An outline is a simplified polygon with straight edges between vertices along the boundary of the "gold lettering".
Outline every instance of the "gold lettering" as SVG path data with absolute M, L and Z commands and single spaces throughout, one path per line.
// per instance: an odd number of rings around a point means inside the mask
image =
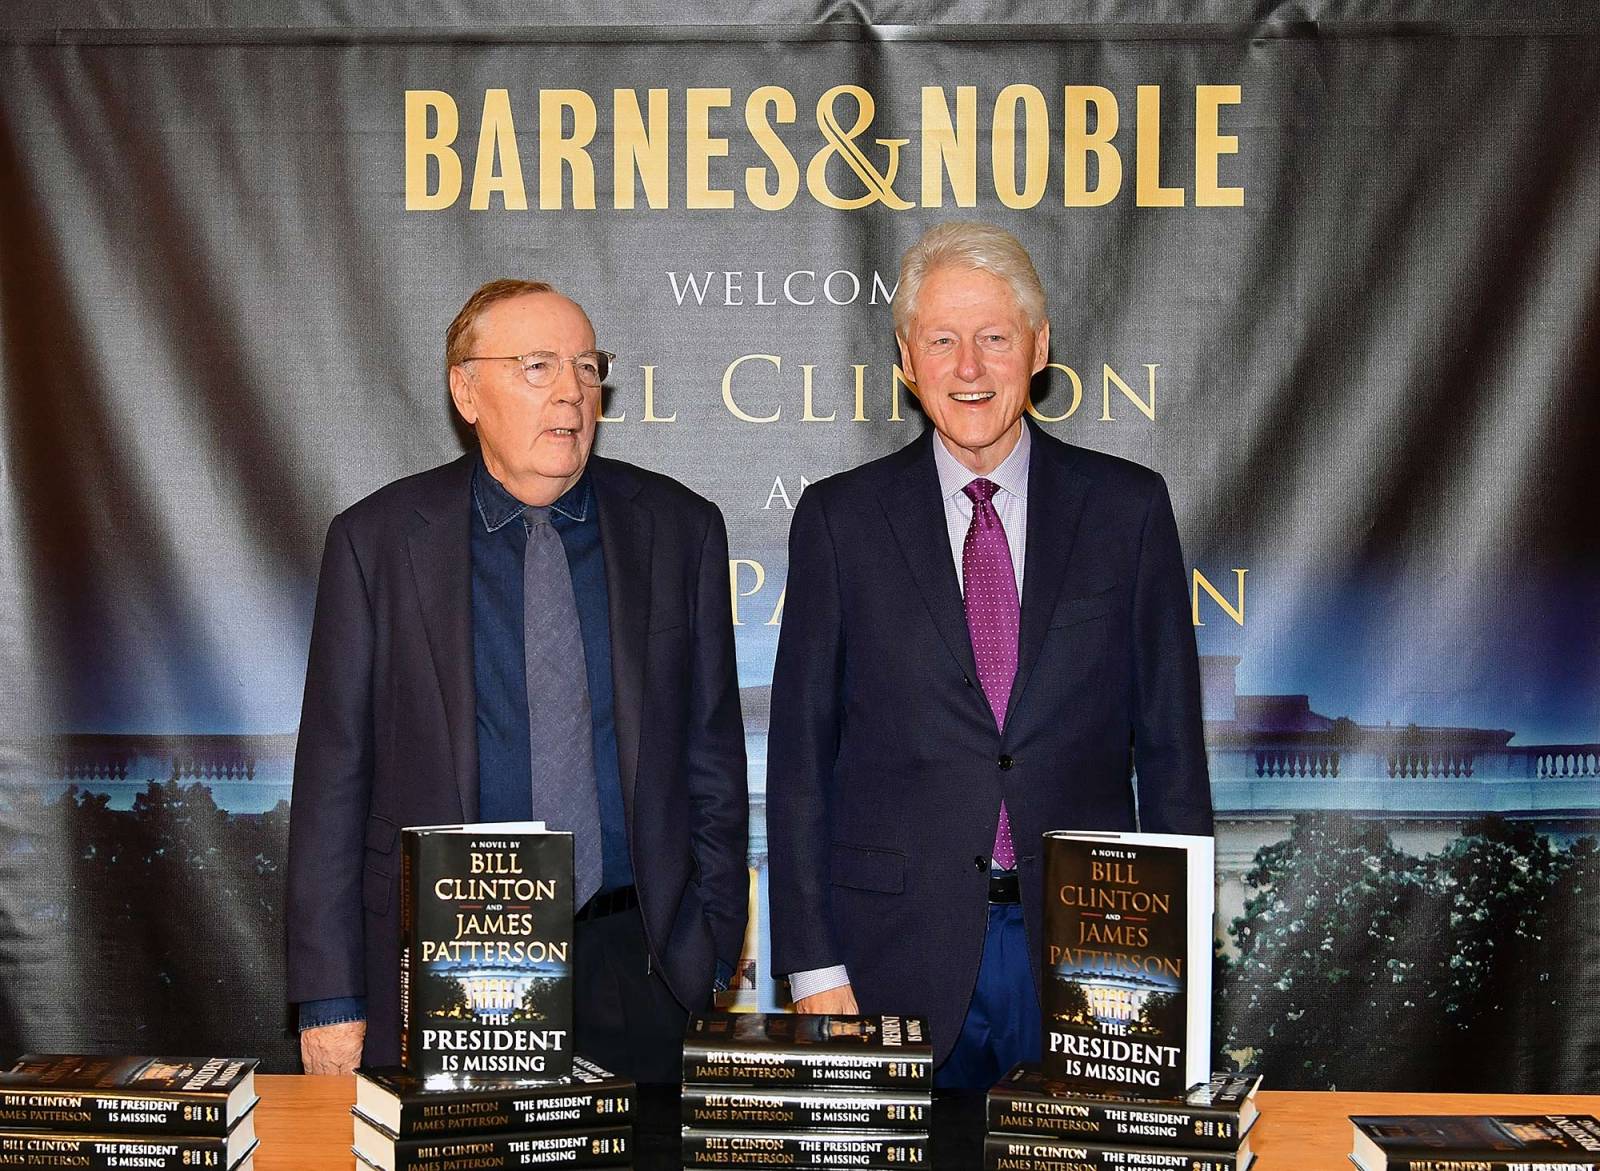
M 902 421 L 900 388 L 904 387 L 916 394 L 916 385 L 907 379 L 901 367 L 896 363 L 893 368 L 893 375 L 891 385 L 891 410 L 889 421 L 898 422 Z
M 757 594 L 764 585 L 766 575 L 764 565 L 758 560 L 738 558 L 729 560 L 730 589 L 732 600 L 732 626 L 744 625 L 740 617 L 739 599 Z M 739 588 L 741 567 L 750 567 L 754 574 L 754 583 L 747 591 Z
M 831 412 L 826 416 L 819 416 L 814 413 L 813 388 L 813 373 L 816 368 L 814 364 L 803 364 L 801 368 L 803 376 L 803 392 L 802 396 L 803 408 L 802 422 L 832 422 L 836 417 L 836 412 Z
M 1244 206 L 1244 187 L 1220 187 L 1218 177 L 1219 155 L 1238 153 L 1238 138 L 1234 135 L 1222 135 L 1219 131 L 1219 106 L 1236 105 L 1242 102 L 1242 87 L 1238 85 L 1201 85 L 1196 87 L 1195 145 L 1195 206 Z
M 405 95 L 406 210 L 439 210 L 451 207 L 460 195 L 463 175 L 460 157 L 452 147 L 459 130 L 459 113 L 454 99 L 447 92 L 434 90 L 406 90 Z M 429 158 L 435 160 L 438 168 L 438 189 L 430 194 L 428 188 Z M 435 120 L 435 134 L 429 135 L 427 129 L 430 111 Z
M 1114 382 L 1125 397 L 1130 401 L 1151 421 L 1155 421 L 1155 404 L 1156 370 L 1160 364 L 1144 363 L 1148 378 L 1148 399 L 1141 399 L 1123 379 L 1108 364 L 1103 364 L 1103 409 L 1100 421 L 1111 421 L 1110 400 L 1111 387 Z
M 690 210 L 730 209 L 735 205 L 732 189 L 714 188 L 710 186 L 710 159 L 729 155 L 729 140 L 723 137 L 713 137 L 710 132 L 710 109 L 731 106 L 731 90 L 727 88 L 691 88 L 686 91 L 686 180 L 687 188 L 686 205 Z
M 1081 379 L 1073 368 L 1057 363 L 1047 363 L 1047 367 L 1063 372 L 1069 380 L 1072 388 L 1072 397 L 1070 406 L 1059 415 L 1049 416 L 1043 414 L 1031 400 L 1027 404 L 1027 412 L 1041 423 L 1052 423 L 1059 422 L 1071 417 L 1081 405 L 1083 390 Z
M 852 369 L 854 373 L 854 413 L 851 421 L 858 422 L 867 422 L 868 418 L 865 412 L 865 373 L 868 364 L 853 364 Z
M 1237 591 L 1236 595 L 1237 605 L 1231 604 L 1203 574 L 1199 569 L 1193 569 L 1191 594 L 1192 606 L 1192 624 L 1197 627 L 1204 625 L 1200 615 L 1200 594 L 1202 590 L 1211 597 L 1236 624 L 1242 627 L 1245 623 L 1245 579 L 1248 569 L 1235 569 Z
M 996 195 L 1007 208 L 1026 209 L 1035 207 L 1043 198 L 1048 180 L 1049 156 L 1048 112 L 1042 92 L 1033 85 L 1013 84 L 1004 88 L 996 99 L 992 131 L 992 162 Z M 1023 184 L 1019 190 L 1016 175 L 1017 116 L 1019 107 L 1023 112 L 1024 142 Z
M 1109 89 L 1099 86 L 1070 86 L 1065 86 L 1064 167 L 1064 205 L 1071 207 L 1094 207 L 1109 204 L 1119 192 L 1122 182 L 1122 160 L 1112 142 L 1118 128 L 1119 118 L 1117 100 Z M 1092 190 L 1087 184 L 1087 160 L 1091 151 L 1097 159 L 1097 183 Z M 1095 132 L 1088 131 L 1088 109 L 1092 105 L 1096 111 Z
M 485 210 L 489 207 L 490 195 L 497 192 L 501 195 L 503 207 L 508 210 L 527 210 L 527 201 L 508 91 L 504 89 L 491 89 L 485 91 L 473 182 L 469 205 L 471 210 Z
M 766 112 L 769 105 L 775 112 L 776 122 L 792 125 L 796 118 L 796 103 L 792 94 L 781 86 L 763 86 L 753 90 L 746 102 L 746 122 L 753 139 L 774 166 L 774 187 L 767 186 L 767 167 L 748 167 L 745 172 L 746 194 L 751 203 L 761 210 L 774 211 L 786 209 L 792 204 L 799 190 L 800 173 L 795 157 L 774 130 Z
M 670 206 L 669 167 L 668 89 L 653 88 L 648 91 L 649 125 L 647 132 L 636 92 L 630 89 L 615 89 L 613 96 L 613 206 L 620 209 L 635 208 L 635 175 L 643 187 L 648 205 L 651 209 L 664 209 Z
M 956 205 L 962 207 L 976 207 L 977 175 L 977 91 L 976 86 L 959 86 L 956 91 L 957 106 L 954 124 L 942 86 L 924 86 L 921 92 L 922 142 L 922 207 L 943 207 L 943 175 L 948 173 Z
M 1163 187 L 1160 183 L 1160 87 L 1156 85 L 1140 85 L 1137 89 L 1136 146 L 1136 205 L 1142 207 L 1170 206 L 1177 207 L 1185 205 L 1185 193 L 1182 187 Z
M 657 367 L 653 365 L 641 366 L 644 373 L 643 392 L 644 414 L 642 421 L 646 423 L 674 423 L 677 419 L 676 412 L 668 416 L 657 416 L 655 408 L 655 388 L 654 375 Z
M 576 209 L 591 210 L 595 208 L 595 171 L 587 147 L 593 141 L 597 127 L 597 110 L 592 98 L 586 91 L 571 89 L 541 89 L 539 95 L 540 134 L 539 152 L 540 164 L 540 209 L 557 210 L 563 207 L 563 172 L 570 172 L 572 183 L 572 206 Z M 565 113 L 572 111 L 573 128 L 570 136 L 564 135 Z
M 769 363 L 776 369 L 781 371 L 781 359 L 778 355 L 762 354 L 747 354 L 736 359 L 726 367 L 722 381 L 722 396 L 727 409 L 736 417 L 745 422 L 754 423 L 772 423 L 778 421 L 781 416 L 781 406 L 774 409 L 773 414 L 766 416 L 756 416 L 748 413 L 739 407 L 733 396 L 732 383 L 734 372 L 743 364 L 750 361 L 761 361 Z

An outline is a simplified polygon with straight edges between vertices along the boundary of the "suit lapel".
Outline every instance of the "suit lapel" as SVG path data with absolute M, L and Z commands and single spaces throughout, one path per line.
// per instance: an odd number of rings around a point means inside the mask
M 614 721 L 622 795 L 631 822 L 642 732 L 651 589 L 652 516 L 635 501 L 639 486 L 636 480 L 612 462 L 596 458 L 592 461 L 607 589 L 614 699 Z
M 408 535 L 408 551 L 429 648 L 444 704 L 452 761 L 465 822 L 478 820 L 478 794 L 475 695 L 472 646 L 470 524 L 470 478 L 475 456 L 471 453 L 445 468 L 440 492 L 416 509 L 422 523 Z
M 933 431 L 929 429 L 918 443 L 911 446 L 907 462 L 901 467 L 883 501 L 886 516 L 919 592 L 946 647 L 969 680 L 976 681 L 977 671 L 953 560 L 937 471 L 932 450 Z
M 1067 447 L 1034 427 L 1029 472 L 1027 533 L 1022 606 L 1020 620 L 1018 669 L 1007 711 L 1014 711 L 1031 672 L 1038 659 L 1062 587 L 1089 486 L 1089 480 L 1069 467 Z

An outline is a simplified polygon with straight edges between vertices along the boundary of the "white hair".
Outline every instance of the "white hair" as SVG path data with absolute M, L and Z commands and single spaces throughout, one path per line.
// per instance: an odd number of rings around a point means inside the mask
M 905 254 L 901 262 L 899 283 L 893 304 L 895 327 L 902 337 L 908 336 L 921 285 L 929 273 L 941 268 L 963 268 L 987 272 L 1008 283 L 1031 328 L 1038 330 L 1046 321 L 1046 296 L 1029 254 L 1017 238 L 998 226 L 975 222 L 951 221 L 932 226 Z

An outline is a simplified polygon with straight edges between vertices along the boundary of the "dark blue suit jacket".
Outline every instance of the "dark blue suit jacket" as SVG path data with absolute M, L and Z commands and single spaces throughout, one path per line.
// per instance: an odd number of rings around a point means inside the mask
M 398 1059 L 399 831 L 402 826 L 475 821 L 478 803 L 469 541 L 470 480 L 473 454 L 389 485 L 334 518 L 321 568 L 295 769 L 288 866 L 288 999 L 298 1002 L 364 994 L 367 1000 L 366 1064 L 388 1064 Z M 748 906 L 746 762 L 734 657 L 725 527 L 718 508 L 667 477 L 599 457 L 591 459 L 608 588 L 618 757 L 635 878 L 650 949 L 673 994 L 688 1007 L 701 1007 L 709 995 L 718 958 L 733 966 L 740 953 Z
M 862 1011 L 925 1015 L 941 1062 L 956 1040 L 976 978 L 984 938 L 990 859 L 1002 795 L 1010 813 L 1030 944 L 1040 949 L 1040 835 L 1066 827 L 1210 834 L 1212 815 L 1201 722 L 1197 661 L 1183 562 L 1169 498 L 1160 475 L 1137 464 L 1064 444 L 1035 428 L 1031 453 L 1018 673 L 1002 735 L 980 690 L 950 546 L 929 432 L 897 453 L 808 487 L 792 519 L 787 593 L 772 693 L 768 793 L 773 967 L 781 974 L 845 963 Z

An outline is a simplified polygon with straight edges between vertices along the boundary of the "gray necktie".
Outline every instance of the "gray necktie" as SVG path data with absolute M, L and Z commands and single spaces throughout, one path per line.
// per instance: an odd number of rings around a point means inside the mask
M 550 508 L 529 507 L 524 512 L 528 535 L 523 567 L 525 666 L 528 698 L 533 816 L 552 829 L 572 832 L 574 845 L 574 910 L 581 908 L 600 887 L 602 874 L 601 835 L 593 752 L 591 711 L 585 656 L 570 569 L 560 536 L 551 523 Z

